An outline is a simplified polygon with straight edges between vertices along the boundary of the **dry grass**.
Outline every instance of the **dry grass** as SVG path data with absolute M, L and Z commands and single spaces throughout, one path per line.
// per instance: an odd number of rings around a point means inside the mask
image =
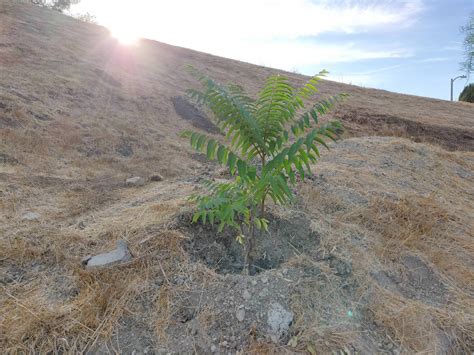
M 359 212 L 355 211 L 346 217 L 357 219 L 370 230 L 375 231 L 384 238 L 374 249 L 375 253 L 383 260 L 394 260 L 407 251 L 412 251 L 426 258 L 448 279 L 454 282 L 459 289 L 474 291 L 474 275 L 471 265 L 465 263 L 464 260 L 474 257 L 474 249 L 471 242 L 473 235 L 468 233 L 459 233 L 459 217 L 449 212 L 440 206 L 438 202 L 431 197 L 406 196 L 397 201 L 384 198 L 377 198 L 370 202 L 369 207 Z
M 142 327 L 150 326 L 156 343 L 176 342 L 185 326 L 176 319 L 184 307 L 196 307 L 196 322 L 206 335 L 220 319 L 210 300 L 202 299 L 198 307 L 186 303 L 193 293 L 225 289 L 221 277 L 201 264 L 191 264 L 182 247 L 184 237 L 176 229 L 172 218 L 186 207 L 185 197 L 194 190 L 194 178 L 208 172 L 208 167 L 194 158 L 177 132 L 193 124 L 177 115 L 171 100 L 193 84 L 181 68 L 190 63 L 222 82 L 234 81 L 255 93 L 263 79 L 274 70 L 147 41 L 133 49 L 119 48 L 102 28 L 87 25 L 37 7 L 0 2 L 0 86 L 7 89 L 0 92 L 0 151 L 19 162 L 0 165 L 0 349 L 5 353 L 49 353 L 93 351 L 106 344 L 120 352 L 111 340 L 125 319 L 140 319 Z M 473 172 L 473 106 L 397 94 L 325 81 L 320 87 L 323 96 L 345 91 L 352 95 L 336 114 L 349 128 L 348 136 L 386 135 L 410 137 L 466 152 L 449 152 L 429 144 L 413 144 L 407 140 L 371 137 L 350 139 L 324 155 L 315 172 L 319 177 L 300 186 L 301 205 L 321 239 L 320 250 L 310 250 L 287 263 L 288 269 L 315 271 L 314 275 L 292 284 L 289 302 L 295 317 L 289 339 L 291 344 L 271 344 L 259 338 L 256 327 L 245 330 L 249 354 L 346 351 L 381 352 L 378 342 L 388 342 L 405 353 L 467 353 L 474 349 L 474 323 Z M 371 275 L 377 272 L 408 272 L 402 262 L 405 255 L 415 256 L 428 266 L 445 290 L 441 301 L 435 302 L 381 286 Z M 81 257 L 112 248 L 117 239 L 127 239 L 135 259 L 130 263 L 110 270 L 87 272 L 80 267 Z M 134 175 L 148 177 L 156 172 L 164 176 L 166 181 L 136 189 L 124 188 L 124 178 Z M 339 277 L 328 264 L 329 256 L 352 263 L 351 276 Z M 22 213 L 31 210 L 42 214 L 39 222 L 21 221 Z M 176 285 L 175 277 L 192 276 L 194 284 Z M 288 73 L 294 82 L 302 82 L 306 77 Z M 123 156 L 123 148 L 132 147 L 133 155 Z
M 474 303 L 474 251 L 472 247 L 472 192 L 472 180 L 468 172 L 472 172 L 472 156 L 438 150 L 426 151 L 426 147 L 392 141 L 375 149 L 359 150 L 359 146 L 347 143 L 347 148 L 337 149 L 317 169 L 321 177 L 314 183 L 301 186 L 301 203 L 317 223 L 317 230 L 331 234 L 322 240 L 323 257 L 332 254 L 352 261 L 357 287 L 354 295 L 348 298 L 354 302 L 353 309 L 369 324 L 375 323 L 381 334 L 373 333 L 375 343 L 383 342 L 376 337 L 381 336 L 394 347 L 408 353 L 466 353 L 473 350 Z M 319 340 L 319 349 L 341 349 L 359 342 L 359 350 L 367 343 L 367 335 L 361 337 L 360 323 L 352 327 L 336 322 L 337 326 L 328 333 L 321 331 L 321 309 L 305 309 L 311 302 L 311 297 L 321 297 L 312 286 L 307 297 L 297 299 L 296 309 L 301 323 L 298 335 L 302 341 L 302 348 Z M 332 296 L 322 304 L 337 304 L 330 310 L 345 309 L 339 303 L 344 292 L 332 290 L 335 281 L 324 280 L 324 287 Z M 416 260 L 430 272 L 429 277 L 403 263 L 407 255 Z M 385 286 L 370 275 L 381 272 L 388 276 Z M 442 295 L 443 300 L 431 300 L 431 293 Z M 419 290 L 428 285 L 439 289 L 427 289 L 424 295 Z M 307 315 L 314 317 L 311 322 L 301 321 Z M 328 348 L 323 342 L 334 339 Z M 331 319 L 338 320 L 337 315 L 333 312 Z M 367 352 L 381 351 L 368 348 Z M 421 156 L 422 165 L 416 165 Z
M 55 279 L 54 270 L 41 272 L 34 279 L 24 283 L 11 282 L 2 287 L 3 295 L 0 300 L 2 310 L 0 346 L 7 352 L 84 352 L 95 348 L 98 339 L 106 339 L 110 338 L 119 318 L 127 311 L 129 303 L 150 287 L 150 278 L 163 277 L 175 267 L 175 263 L 182 259 L 183 252 L 179 245 L 181 236 L 175 232 L 163 231 L 139 243 L 135 243 L 133 250 L 136 257 L 132 262 L 118 268 L 91 272 L 82 270 L 77 262 L 73 262 L 61 249 L 54 251 L 49 248 L 23 243 L 19 239 L 8 245 L 2 245 L 2 253 L 0 257 L 4 262 L 7 258 L 26 271 L 32 263 L 45 263 L 51 265 L 64 265 L 66 270 L 61 271 L 69 276 L 73 283 L 69 287 L 70 295 L 56 300 L 51 297 L 51 284 L 45 283 L 46 279 Z M 159 293 L 157 322 L 168 322 L 165 312 L 166 308 L 162 300 L 168 289 L 153 290 Z M 64 244 L 71 244 L 74 240 L 70 238 Z M 77 239 L 74 244 L 79 244 Z
M 253 338 L 249 328 L 249 353 L 261 354 L 272 353 L 350 351 L 362 349 L 367 352 L 378 352 L 377 343 L 385 341 L 406 352 L 431 353 L 440 349 L 453 353 L 465 352 L 473 347 L 472 248 L 470 241 L 470 203 L 467 198 L 450 198 L 470 190 L 469 184 L 454 175 L 458 165 L 469 171 L 469 160 L 457 153 L 447 153 L 404 141 L 355 139 L 342 144 L 330 154 L 337 154 L 341 161 L 335 163 L 330 156 L 319 165 L 319 173 L 326 177 L 301 186 L 302 207 L 312 221 L 312 228 L 321 235 L 320 250 L 310 250 L 287 263 L 285 267 L 315 272 L 315 276 L 302 279 L 292 286 L 290 304 L 295 316 L 288 345 L 269 344 Z M 194 189 L 193 185 L 177 181 L 150 185 L 137 189 L 124 189 L 122 184 L 112 185 L 104 190 L 110 198 L 100 200 L 101 180 L 82 185 L 77 182 L 58 184 L 62 180 L 30 177 L 21 182 L 22 189 L 11 195 L 3 206 L 15 211 L 0 245 L 0 267 L 11 279 L 2 285 L 0 329 L 0 348 L 12 351 L 79 351 L 101 345 L 114 336 L 120 321 L 137 315 L 147 324 L 151 324 L 156 341 L 160 344 L 176 341 L 176 332 L 183 328 L 178 317 L 187 304 L 187 297 L 198 290 L 186 285 L 176 285 L 172 278 L 178 275 L 192 275 L 204 288 L 212 290 L 218 276 L 200 264 L 194 270 L 182 248 L 183 236 L 175 230 L 174 217 L 188 207 L 184 198 Z M 369 276 L 376 271 L 396 272 L 402 265 L 400 260 L 407 254 L 419 256 L 438 276 L 447 292 L 443 303 L 431 304 L 422 299 L 414 299 L 381 286 Z M 78 266 L 81 256 L 112 248 L 116 239 L 128 239 L 135 262 L 104 272 L 85 272 Z M 42 198 L 40 211 L 46 216 L 41 223 L 24 224 L 17 218 L 32 200 Z M 220 320 L 204 300 L 195 318 L 203 331 Z M 338 277 L 323 258 L 332 257 L 351 262 L 353 271 L 348 279 Z M 381 179 L 377 175 L 378 159 L 391 157 L 398 169 Z M 367 165 L 354 166 L 368 141 L 376 145 L 380 156 L 366 153 Z M 411 172 L 409 163 L 415 160 L 421 150 L 429 167 Z M 425 190 L 433 180 L 444 185 L 436 194 Z M 405 176 L 411 193 L 401 190 L 398 184 L 399 175 Z M 81 231 L 67 221 L 85 220 L 85 229 Z M 63 213 L 51 212 L 51 206 L 60 206 Z M 139 307 L 147 299 L 147 313 Z M 152 282 L 161 278 L 163 285 L 158 287 Z M 362 203 L 358 193 L 366 197 L 367 203 Z M 397 159 L 391 149 L 402 152 Z M 435 168 L 431 168 L 431 160 L 437 160 Z M 47 199 L 40 191 L 50 191 Z M 433 173 L 436 179 L 427 180 Z M 367 324 L 376 324 L 373 330 Z
M 357 211 L 345 217 L 359 219 L 360 223 L 382 237 L 372 250 L 388 267 L 397 267 L 398 260 L 408 252 L 427 260 L 446 286 L 449 294 L 447 303 L 441 306 L 429 305 L 421 301 L 411 299 L 379 287 L 375 290 L 368 307 L 376 324 L 386 329 L 396 344 L 410 352 L 435 353 L 466 353 L 473 349 L 474 329 L 474 273 L 471 264 L 464 261 L 474 258 L 474 251 L 470 242 L 473 236 L 459 232 L 459 218 L 439 205 L 433 197 L 406 196 L 396 201 L 380 198 L 374 199 L 364 211 Z
M 383 289 L 378 288 L 369 307 L 371 318 L 377 325 L 386 329 L 392 340 L 407 352 L 426 353 L 446 353 L 453 354 L 468 353 L 474 348 L 474 317 L 472 313 L 473 301 L 465 298 L 462 303 L 443 308 L 433 307 L 419 301 L 411 300 Z

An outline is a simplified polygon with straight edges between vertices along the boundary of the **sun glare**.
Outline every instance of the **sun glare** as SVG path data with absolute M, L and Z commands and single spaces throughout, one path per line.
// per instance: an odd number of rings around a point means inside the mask
M 120 25 L 109 26 L 109 29 L 112 37 L 116 38 L 121 44 L 126 45 L 132 45 L 136 44 L 139 39 L 139 36 L 133 30 L 129 28 L 128 29 L 126 25 L 118 24 Z

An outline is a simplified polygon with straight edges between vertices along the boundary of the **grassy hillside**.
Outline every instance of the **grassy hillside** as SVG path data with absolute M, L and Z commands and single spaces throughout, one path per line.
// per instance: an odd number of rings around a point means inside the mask
M 121 47 L 104 29 L 35 6 L 0 0 L 0 290 L 0 348 L 5 352 L 80 352 L 249 353 L 373 353 L 468 353 L 474 350 L 474 105 L 392 93 L 326 81 L 321 84 L 321 97 L 345 91 L 352 96 L 333 113 L 347 128 L 345 139 L 323 155 L 310 180 L 297 186 L 300 198 L 287 209 L 270 205 L 272 234 L 259 242 L 261 272 L 252 277 L 238 273 L 239 248 L 229 235 L 218 235 L 214 230 L 190 223 L 191 206 L 186 196 L 199 189 L 201 178 L 225 178 L 220 169 L 189 149 L 187 141 L 178 137 L 180 130 L 191 127 L 218 134 L 207 114 L 187 101 L 183 91 L 195 83 L 183 68 L 189 63 L 221 82 L 240 84 L 255 94 L 264 79 L 275 70 L 147 40 L 132 47 Z M 81 258 L 114 248 L 117 239 L 127 239 L 134 259 L 129 263 L 106 270 L 84 271 Z M 290 330 L 275 340 L 269 336 L 267 317 L 275 303 L 293 314 Z M 143 187 L 129 188 L 124 183 L 129 176 L 143 176 L 147 181 Z M 294 82 L 304 82 L 307 77 L 285 72 Z M 40 214 L 36 220 L 24 220 L 27 211 Z M 153 183 L 148 178 L 157 173 L 165 180 Z

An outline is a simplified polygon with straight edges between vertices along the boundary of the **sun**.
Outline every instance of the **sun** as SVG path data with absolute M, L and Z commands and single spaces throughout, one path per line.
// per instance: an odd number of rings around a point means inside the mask
M 132 45 L 137 44 L 140 38 L 138 34 L 134 29 L 127 26 L 128 25 L 120 24 L 113 24 L 115 25 L 110 25 L 108 26 L 112 37 L 116 38 L 121 44 L 126 45 Z

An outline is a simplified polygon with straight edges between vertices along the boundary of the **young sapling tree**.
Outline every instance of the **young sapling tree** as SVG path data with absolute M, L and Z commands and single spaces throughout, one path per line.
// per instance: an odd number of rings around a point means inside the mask
M 224 135 L 224 139 L 217 139 L 195 131 L 183 131 L 182 136 L 189 138 L 191 146 L 196 150 L 206 153 L 208 159 L 215 160 L 228 169 L 233 179 L 227 182 L 218 182 L 210 181 L 205 184 L 210 193 L 203 195 L 193 195 L 192 199 L 197 202 L 197 210 L 193 218 L 193 222 L 217 224 L 220 233 L 226 226 L 235 230 L 237 240 L 244 245 L 244 270 L 251 274 L 254 272 L 253 262 L 256 230 L 267 231 L 268 221 L 265 217 L 265 202 L 269 198 L 276 204 L 282 205 L 287 204 L 293 199 L 293 193 L 290 186 L 296 184 L 297 175 L 302 181 L 320 156 L 319 145 L 329 149 L 326 140 L 336 141 L 343 129 L 339 121 L 330 121 L 320 124 L 320 117 L 325 114 L 347 95 L 340 94 L 320 100 L 306 108 L 306 103 L 318 92 L 317 87 L 320 80 L 327 72 L 323 71 L 311 78 L 301 87 L 295 88 L 284 75 L 269 76 L 256 99 L 249 97 L 239 85 L 223 86 L 192 68 L 191 71 L 201 85 L 201 90 L 190 89 L 186 92 L 196 103 L 206 106 L 212 113 L 215 124 Z

